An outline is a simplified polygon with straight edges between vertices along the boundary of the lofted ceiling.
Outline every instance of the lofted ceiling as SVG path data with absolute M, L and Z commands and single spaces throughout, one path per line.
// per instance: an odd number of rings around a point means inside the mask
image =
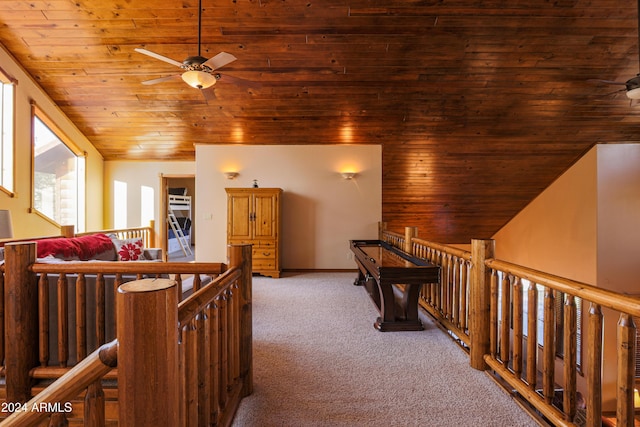
M 206 96 L 178 78 L 150 86 L 140 82 L 181 72 L 176 66 L 133 51 L 140 47 L 179 61 L 198 53 L 198 0 L 0 0 L 0 40 L 103 155 L 105 159 L 193 160 L 196 144 L 381 144 L 383 155 L 383 219 L 398 232 L 406 225 L 418 226 L 423 237 L 443 242 L 467 243 L 470 238 L 491 236 L 594 144 L 640 142 L 640 108 L 632 108 L 622 86 L 601 84 L 593 80 L 627 81 L 638 73 L 637 4 L 631 0 L 347 0 L 202 0 L 202 56 L 209 58 L 223 50 L 239 58 L 221 69 L 222 78 Z

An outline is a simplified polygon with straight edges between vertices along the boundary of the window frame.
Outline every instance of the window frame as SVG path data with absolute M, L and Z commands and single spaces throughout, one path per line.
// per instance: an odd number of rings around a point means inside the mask
M 71 225 L 69 224 L 60 224 L 54 219 L 39 211 L 35 206 L 35 196 L 36 192 L 35 185 L 35 170 L 36 166 L 35 157 L 35 119 L 40 120 L 66 147 L 69 150 L 78 158 L 82 158 L 84 163 L 82 190 L 85 194 L 86 192 L 87 172 L 86 167 L 87 152 L 80 149 L 64 131 L 34 102 L 31 102 L 31 164 L 31 190 L 30 213 L 34 213 L 54 225 L 59 227 L 63 225 Z M 78 199 L 77 214 L 77 220 L 78 224 L 73 224 L 76 228 L 76 232 L 84 231 L 86 224 L 86 194 L 82 195 L 82 204 Z M 77 176 L 80 177 L 80 171 Z
M 13 87 L 11 103 L 11 136 L 8 138 L 11 145 L 11 159 L 9 160 L 4 159 L 1 151 L 0 153 L 0 190 L 11 197 L 15 197 L 16 151 L 16 92 L 18 81 L 12 77 L 0 66 L 0 82 L 4 85 L 9 85 Z M 9 164 L 11 179 L 10 188 L 7 186 L 2 177 L 4 175 L 1 170 Z M 0 134 L 0 150 L 2 150 L 5 141 L 2 141 L 2 137 Z M 0 102 L 4 102 L 3 97 L 0 97 Z

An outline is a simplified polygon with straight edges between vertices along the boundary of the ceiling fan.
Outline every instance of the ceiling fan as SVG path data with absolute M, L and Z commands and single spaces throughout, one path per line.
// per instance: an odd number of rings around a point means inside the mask
M 630 100 L 631 106 L 635 106 L 640 105 L 640 72 L 636 76 L 631 78 L 624 82 L 620 81 L 616 81 L 595 79 L 592 81 L 613 85 L 623 85 L 626 87 L 615 92 L 614 93 L 625 91 L 627 98 Z M 638 32 L 639 66 L 640 64 L 640 0 L 638 0 L 637 6 L 638 20 Z
M 202 90 L 212 87 L 223 76 L 214 71 L 238 59 L 233 55 L 225 52 L 221 52 L 209 59 L 201 56 L 202 4 L 202 0 L 199 0 L 198 11 L 198 54 L 195 56 L 189 56 L 181 62 L 172 59 L 148 50 L 141 48 L 136 48 L 135 51 L 176 66 L 184 70 L 183 74 L 178 74 L 145 81 L 141 84 L 151 85 L 181 77 L 183 81 L 194 88 Z M 225 76 L 225 80 L 235 80 L 239 81 L 242 79 L 232 78 Z

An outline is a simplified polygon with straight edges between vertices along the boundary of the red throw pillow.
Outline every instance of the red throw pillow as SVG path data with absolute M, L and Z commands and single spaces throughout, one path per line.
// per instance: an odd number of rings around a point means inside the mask
M 112 239 L 117 255 L 119 261 L 136 261 L 145 260 L 144 253 L 144 245 L 142 239 L 136 238 L 131 239 Z

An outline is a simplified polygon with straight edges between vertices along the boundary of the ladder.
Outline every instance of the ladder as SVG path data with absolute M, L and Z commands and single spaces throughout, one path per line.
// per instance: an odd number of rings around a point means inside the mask
M 186 238 L 172 209 L 169 208 L 168 216 L 168 220 L 171 227 L 176 237 L 185 256 L 188 256 L 193 254 L 189 243 Z

